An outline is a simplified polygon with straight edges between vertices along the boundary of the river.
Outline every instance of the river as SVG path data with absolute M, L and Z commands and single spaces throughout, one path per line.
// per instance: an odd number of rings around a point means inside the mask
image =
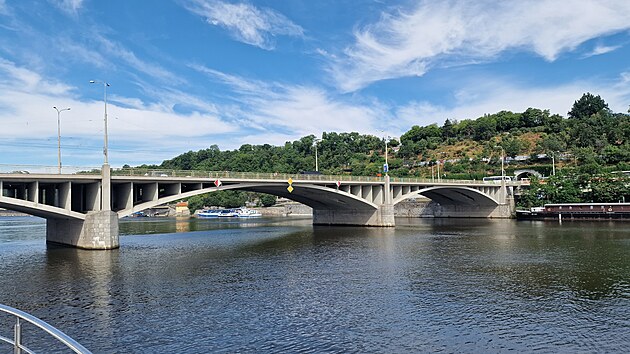
M 506 352 L 567 353 L 630 352 L 630 222 L 527 222 L 507 220 L 441 219 L 397 219 L 397 228 L 312 227 L 310 219 L 266 218 L 243 221 L 129 218 L 121 222 L 120 249 L 112 251 L 91 251 L 45 246 L 45 220 L 29 217 L 0 217 L 0 303 L 22 309 L 54 325 L 96 353 L 210 353 L 259 352 L 325 353 Z M 54 353 L 59 348 L 50 346 L 51 341 L 26 327 L 24 343 Z M 0 335 L 12 336 L 8 316 L 0 316 Z M 0 352 L 11 351 L 0 344 Z

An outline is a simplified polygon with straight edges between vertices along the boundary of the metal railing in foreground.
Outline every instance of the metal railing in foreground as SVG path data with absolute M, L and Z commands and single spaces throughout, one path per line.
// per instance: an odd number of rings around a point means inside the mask
M 13 354 L 35 353 L 22 344 L 22 328 L 21 319 L 32 324 L 44 331 L 65 345 L 71 350 L 76 353 L 91 353 L 91 352 L 67 335 L 44 321 L 27 313 L 5 305 L 0 304 L 0 311 L 15 316 L 16 320 L 14 327 L 14 337 L 13 339 L 0 336 L 0 340 L 14 346 Z

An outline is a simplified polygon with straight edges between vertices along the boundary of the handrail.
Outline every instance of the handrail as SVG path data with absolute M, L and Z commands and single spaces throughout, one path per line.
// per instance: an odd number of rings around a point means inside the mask
M 52 336 L 64 344 L 75 353 L 86 354 L 91 354 L 91 352 L 80 344 L 64 333 L 42 320 L 23 311 L 1 304 L 0 305 L 0 312 L 4 312 L 16 317 L 16 323 L 14 327 L 14 340 L 0 336 L 0 340 L 10 344 L 14 346 L 14 353 L 19 354 L 25 351 L 28 353 L 34 353 L 21 343 L 21 327 L 20 318 L 38 327 Z
M 136 168 L 116 168 L 112 169 L 112 176 L 165 177 L 177 178 L 181 177 L 223 179 L 258 179 L 286 181 L 290 178 L 296 181 L 330 181 L 353 182 L 383 182 L 386 177 L 366 176 L 340 175 L 329 175 L 317 174 L 253 172 L 219 171 L 186 170 L 164 169 Z M 396 177 L 390 176 L 390 182 L 395 183 L 420 183 L 443 184 L 477 184 L 494 185 L 490 183 L 480 180 L 461 180 L 444 178 L 439 181 L 427 178 L 411 177 Z M 100 169 L 85 169 L 71 174 L 100 174 Z M 519 180 L 504 183 L 508 186 L 518 186 L 522 184 Z M 29 171 L 12 171 L 13 174 L 23 173 L 25 178 Z

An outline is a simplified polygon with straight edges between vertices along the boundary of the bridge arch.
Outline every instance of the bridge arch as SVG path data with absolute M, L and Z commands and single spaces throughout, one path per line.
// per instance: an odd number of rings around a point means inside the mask
M 49 205 L 24 200 L 9 198 L 4 198 L 0 203 L 0 207 L 6 209 L 11 210 L 46 219 L 64 219 L 85 220 L 86 214 L 81 213 Z
M 500 204 L 497 200 L 485 193 L 473 188 L 462 186 L 434 186 L 415 191 L 399 196 L 393 200 L 393 204 L 395 205 L 407 199 L 420 195 L 422 195 L 442 205 L 456 205 L 479 206 L 497 206 Z
M 325 186 L 306 184 L 295 185 L 292 193 L 287 190 L 288 185 L 284 183 L 271 184 L 267 183 L 236 183 L 232 184 L 226 184 L 219 187 L 213 187 L 205 188 L 168 196 L 137 204 L 130 208 L 119 210 L 117 212 L 120 218 L 128 216 L 135 212 L 147 209 L 193 196 L 225 190 L 243 190 L 253 192 L 264 193 L 286 198 L 306 205 L 314 209 L 320 209 L 341 210 L 345 209 L 366 210 L 374 210 L 379 209 L 377 205 L 365 199 L 343 191 Z

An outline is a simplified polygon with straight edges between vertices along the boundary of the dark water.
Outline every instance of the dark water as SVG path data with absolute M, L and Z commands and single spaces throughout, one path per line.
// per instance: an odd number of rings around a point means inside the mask
M 630 223 L 584 222 L 553 223 L 482 220 L 426 220 L 398 219 L 396 229 L 313 227 L 309 220 L 263 219 L 241 223 L 213 220 L 187 221 L 138 219 L 121 222 L 121 249 L 113 251 L 91 251 L 45 247 L 45 222 L 34 218 L 0 218 L 0 303 L 20 308 L 53 324 L 96 353 L 322 352 L 331 353 L 491 352 L 585 353 L 630 351 Z M 50 353 L 57 350 L 37 335 L 26 330 L 25 342 Z M 11 331 L 6 316 L 0 316 L 0 335 L 9 336 Z M 5 346 L 0 346 L 0 354 L 11 350 Z

